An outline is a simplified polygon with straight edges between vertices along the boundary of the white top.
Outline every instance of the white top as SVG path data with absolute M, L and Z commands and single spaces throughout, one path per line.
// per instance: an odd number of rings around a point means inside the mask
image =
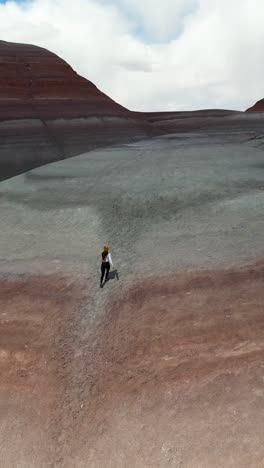
M 102 262 L 109 262 L 112 268 L 113 268 L 113 264 L 111 254 L 109 251 L 108 254 Z

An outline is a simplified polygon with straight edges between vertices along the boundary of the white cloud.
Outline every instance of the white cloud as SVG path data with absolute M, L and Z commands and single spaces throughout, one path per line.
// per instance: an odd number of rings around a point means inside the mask
M 195 11 L 199 4 L 198 0 L 166 0 L 162 2 L 159 0 L 120 0 L 119 4 L 134 20 L 139 28 L 141 28 L 148 37 L 165 41 L 175 38 L 182 30 L 186 18 Z
M 0 5 L 0 24 L 1 38 L 5 40 L 31 43 L 48 48 L 62 57 L 79 73 L 91 80 L 101 89 L 117 101 L 132 109 L 139 110 L 185 110 L 201 108 L 232 108 L 243 109 L 264 96 L 263 82 L 264 66 L 262 55 L 264 40 L 264 0 L 162 0 L 59 0 L 32 0 L 22 3 L 8 2 Z

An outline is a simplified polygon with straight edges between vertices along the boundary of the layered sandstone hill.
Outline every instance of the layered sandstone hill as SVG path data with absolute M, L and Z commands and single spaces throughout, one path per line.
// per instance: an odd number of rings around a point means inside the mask
M 103 93 L 92 83 L 79 75 L 63 60 L 53 53 L 37 46 L 0 41 L 0 181 L 42 165 L 86 152 L 94 148 L 127 142 L 168 133 L 175 133 L 210 130 L 225 132 L 233 128 L 236 132 L 242 128 L 248 129 L 249 125 L 256 127 L 256 122 L 248 118 L 240 119 L 247 114 L 232 111 L 215 109 L 190 112 L 161 112 L 149 113 L 131 112 L 115 102 Z
M 94 148 L 128 140 L 132 138 L 141 138 L 148 135 L 148 124 L 135 116 L 123 107 L 98 90 L 94 84 L 78 75 L 66 62 L 54 54 L 42 48 L 36 46 L 0 41 L 0 180 L 7 178 L 43 164 L 79 154 Z
M 264 98 L 260 100 L 255 103 L 252 107 L 248 108 L 246 112 L 264 112 Z
M 107 96 L 98 90 L 94 84 L 78 75 L 66 62 L 47 50 L 31 45 L 17 44 L 0 41 L 0 119 L 40 118 L 45 119 L 72 118 L 99 115 L 124 116 L 128 114 L 127 110 L 113 101 Z

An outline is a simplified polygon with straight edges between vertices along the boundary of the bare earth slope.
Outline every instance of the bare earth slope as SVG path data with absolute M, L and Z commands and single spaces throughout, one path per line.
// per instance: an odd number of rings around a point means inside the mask
M 92 152 L 34 170 L 0 184 L 0 209 L 2 222 L 0 234 L 0 427 L 1 465 L 5 467 L 130 468 L 166 467 L 189 468 L 262 468 L 264 464 L 263 302 L 264 288 L 263 204 L 264 188 L 262 138 L 245 140 L 245 131 L 208 130 L 174 135 Z M 104 242 L 109 242 L 117 271 L 103 289 L 99 288 L 99 254 Z
M 125 467 L 262 468 L 264 459 L 263 438 L 263 363 L 264 351 L 263 336 L 264 266 L 260 265 L 224 272 L 192 273 L 152 279 L 135 284 L 112 303 L 98 326 L 88 330 L 91 304 L 83 310 L 84 284 L 75 284 L 57 275 L 21 278 L 0 282 L 1 310 L 1 353 L 0 357 L 1 379 L 1 455 L 6 468 L 15 466 L 28 467 L 61 466 L 121 468 Z

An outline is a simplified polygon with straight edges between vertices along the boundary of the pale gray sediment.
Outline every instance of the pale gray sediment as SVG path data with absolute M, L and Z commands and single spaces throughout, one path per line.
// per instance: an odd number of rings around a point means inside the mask
M 34 170 L 0 184 L 1 215 L 0 256 L 1 261 L 25 261 L 54 259 L 84 264 L 91 273 L 95 271 L 102 246 L 106 241 L 110 244 L 115 262 L 124 280 L 131 275 L 148 274 L 154 269 L 164 272 L 182 268 L 218 265 L 229 263 L 235 264 L 263 257 L 264 249 L 262 240 L 263 224 L 262 209 L 264 192 L 260 190 L 264 184 L 263 152 L 254 147 L 254 142 L 230 144 L 223 138 L 193 134 L 184 139 L 182 135 L 142 142 L 104 150 L 99 150 Z
M 264 192 L 260 190 L 264 182 L 263 152 L 254 146 L 255 140 L 245 143 L 245 135 L 233 135 L 234 143 L 230 144 L 230 135 L 224 136 L 220 131 L 213 133 L 177 134 L 103 150 L 99 150 L 34 170 L 0 184 L 1 209 L 0 262 L 34 265 L 42 265 L 50 271 L 64 271 L 67 264 L 72 266 L 71 271 L 86 271 L 100 311 L 103 297 L 108 297 L 108 292 L 98 290 L 99 281 L 100 253 L 104 243 L 110 243 L 115 265 L 119 271 L 120 282 L 111 281 L 111 290 L 122 288 L 130 282 L 145 276 L 162 274 L 184 269 L 211 268 L 234 265 L 257 260 L 264 256 L 263 232 L 264 224 L 262 213 Z

